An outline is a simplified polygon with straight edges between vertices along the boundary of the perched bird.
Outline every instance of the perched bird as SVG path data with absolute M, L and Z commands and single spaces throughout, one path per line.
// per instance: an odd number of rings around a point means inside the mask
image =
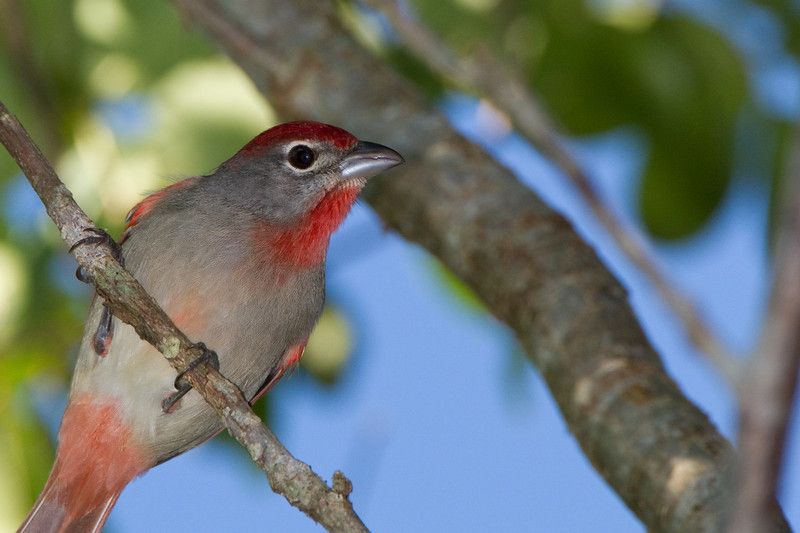
M 343 129 L 315 122 L 296 122 L 279 125 L 261 133 L 209 175 L 187 178 L 148 196 L 130 211 L 120 246 L 125 265 L 186 335 L 217 353 L 220 371 L 240 388 L 251 402 L 270 389 L 299 358 L 323 307 L 325 258 L 331 233 L 340 225 L 368 178 L 404 161 L 398 153 L 382 145 L 361 141 Z M 99 532 L 124 487 L 137 475 L 215 436 L 223 428 L 220 419 L 195 390 L 175 390 L 176 372 L 152 346 L 138 337 L 133 328 L 113 317 L 96 295 L 89 312 L 72 382 L 68 405 L 61 424 L 56 460 L 46 484 L 20 532 Z

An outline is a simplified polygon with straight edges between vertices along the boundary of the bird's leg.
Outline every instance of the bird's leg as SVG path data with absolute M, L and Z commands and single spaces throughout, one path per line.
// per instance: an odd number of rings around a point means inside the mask
M 104 357 L 108 352 L 113 336 L 113 317 L 110 310 L 103 304 L 102 314 L 96 331 L 95 332 L 92 345 L 94 350 L 99 356 Z
M 202 350 L 202 354 L 188 364 L 186 369 L 179 373 L 176 378 L 174 384 L 176 391 L 165 398 L 162 402 L 162 409 L 164 413 L 169 413 L 178 401 L 193 388 L 186 378 L 186 374 L 204 363 L 212 366 L 215 370 L 219 370 L 219 362 L 217 354 L 213 351 L 209 349 L 200 341 L 193 346 Z
M 104 305 L 99 324 L 97 329 L 93 338 L 93 349 L 101 357 L 107 354 L 113 335 L 113 317 L 109 309 Z M 117 242 L 105 231 L 98 228 L 93 227 L 84 230 L 95 234 L 83 238 L 76 242 L 69 250 L 70 253 L 79 246 L 89 244 L 107 243 L 112 249 L 112 254 L 119 263 L 124 266 L 124 260 L 121 248 Z M 91 277 L 83 268 L 79 266 L 76 271 L 76 278 L 85 283 L 92 283 Z
M 69 252 L 72 253 L 78 246 L 93 244 L 106 243 L 112 250 L 112 256 L 124 267 L 124 259 L 120 245 L 104 230 L 96 227 L 85 228 L 84 231 L 95 234 L 82 238 L 70 247 Z M 91 276 L 80 265 L 76 271 L 76 278 L 85 283 L 92 283 Z

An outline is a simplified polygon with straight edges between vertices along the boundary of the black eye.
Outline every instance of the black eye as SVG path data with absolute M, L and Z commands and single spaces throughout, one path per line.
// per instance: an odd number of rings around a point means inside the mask
M 295 145 L 290 151 L 288 155 L 288 162 L 294 167 L 298 169 L 307 169 L 312 165 L 316 158 L 314 151 L 306 145 Z

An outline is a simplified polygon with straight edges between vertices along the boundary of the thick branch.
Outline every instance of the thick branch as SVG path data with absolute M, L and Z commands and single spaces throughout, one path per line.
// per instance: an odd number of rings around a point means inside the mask
M 202 350 L 185 336 L 141 286 L 116 260 L 112 248 L 107 244 L 80 245 L 81 238 L 93 235 L 94 223 L 81 209 L 18 121 L 0 101 L 0 141 L 17 162 L 38 194 L 79 264 L 93 280 L 99 293 L 116 316 L 134 327 L 139 335 L 158 349 L 179 373 L 202 354 Z M 253 412 L 240 390 L 217 371 L 205 364 L 187 373 L 188 381 L 219 414 L 230 434 L 247 449 L 253 459 L 266 474 L 273 490 L 285 496 L 289 502 L 331 531 L 366 531 L 345 493 L 333 490 L 306 465 L 293 457 Z
M 662 531 L 712 531 L 720 528 L 733 456 L 731 447 L 694 405 L 686 399 L 668 376 L 633 315 L 624 290 L 569 225 L 486 154 L 457 135 L 415 88 L 359 46 L 340 25 L 333 2 L 262 0 L 175 0 L 187 17 L 206 30 L 250 76 L 284 117 L 309 117 L 340 124 L 354 132 L 400 149 L 408 163 L 389 180 L 377 180 L 368 192 L 368 199 L 389 226 L 429 249 L 475 290 L 495 315 L 512 326 L 530 358 L 541 370 L 571 429 L 594 466 L 649 528 Z
M 748 378 L 743 382 L 740 413 L 739 453 L 740 457 L 739 488 L 734 507 L 731 532 L 746 533 L 764 530 L 774 518 L 774 504 L 788 426 L 800 368 L 800 259 L 800 132 L 797 133 L 784 185 L 781 191 L 784 202 L 776 243 L 775 277 L 763 333 L 756 354 L 751 358 Z
M 482 50 L 469 59 L 459 56 L 407 11 L 401 10 L 398 0 L 362 0 L 367 4 L 383 12 L 411 52 L 435 72 L 465 89 L 474 91 L 491 100 L 494 106 L 510 117 L 517 128 L 549 159 L 556 165 L 573 184 L 585 203 L 625 255 L 647 278 L 682 324 L 689 338 L 716 366 L 731 385 L 737 388 L 741 374 L 739 360 L 731 356 L 707 326 L 700 312 L 692 302 L 666 278 L 652 258 L 644 239 L 638 232 L 624 224 L 605 203 L 586 171 L 568 151 L 552 119 L 526 84 L 505 67 L 487 50 Z

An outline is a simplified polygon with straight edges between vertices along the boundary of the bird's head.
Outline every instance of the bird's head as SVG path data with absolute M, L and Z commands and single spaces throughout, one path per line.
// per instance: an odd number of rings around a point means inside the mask
M 263 252 L 290 264 L 301 265 L 317 264 L 323 260 L 329 236 L 340 224 L 369 178 L 404 161 L 396 151 L 381 145 L 360 140 L 341 128 L 321 123 L 305 121 L 278 125 L 258 135 L 209 176 L 211 182 L 224 189 L 224 195 L 233 209 L 242 210 L 254 219 L 250 234 Z
M 250 141 L 231 158 L 220 166 L 215 175 L 236 186 L 234 192 L 244 204 L 279 225 L 293 225 L 327 200 L 348 197 L 352 202 L 370 177 L 404 162 L 402 156 L 388 147 L 360 140 L 345 130 L 331 125 L 308 121 L 281 124 L 265 131 Z

